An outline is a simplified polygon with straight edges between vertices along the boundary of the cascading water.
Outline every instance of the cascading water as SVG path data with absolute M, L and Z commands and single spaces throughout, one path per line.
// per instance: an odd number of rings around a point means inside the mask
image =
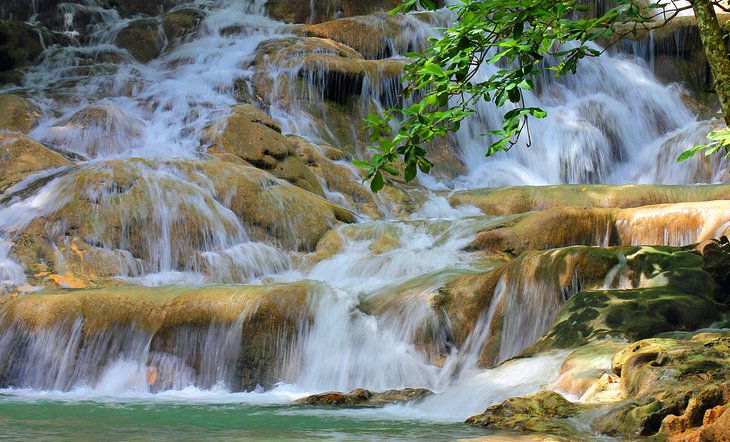
M 454 277 L 494 268 L 499 263 L 479 261 L 482 256 L 469 249 L 477 232 L 508 221 L 485 215 L 474 206 L 451 207 L 444 195 L 422 189 L 408 194 L 414 202 L 399 221 L 388 196 L 375 198 L 375 213 L 388 221 L 373 220 L 363 213 L 352 214 L 242 161 L 224 162 L 207 150 L 209 128 L 233 114 L 232 107 L 243 100 L 268 112 L 284 133 L 334 152 L 331 164 L 347 164 L 350 182 L 349 159 L 364 155 L 362 116 L 396 104 L 404 53 L 423 47 L 425 38 L 450 17 L 445 10 L 429 17 L 421 13 L 399 18 L 364 18 L 353 22 L 389 30 L 382 47 L 366 58 L 346 46 L 266 17 L 265 1 L 225 0 L 193 2 L 173 10 L 194 9 L 203 16 L 197 31 L 181 40 L 170 39 L 159 25 L 160 54 L 145 65 L 120 46 L 120 36 L 133 21 L 90 1 L 80 5 L 63 4 L 63 32 L 86 35 L 81 45 L 48 48 L 39 64 L 26 72 L 22 84 L 3 91 L 29 95 L 40 107 L 42 119 L 29 135 L 77 164 L 31 175 L 0 194 L 0 295 L 40 290 L 29 283 L 52 273 L 68 288 L 76 260 L 103 285 L 150 286 L 181 284 L 159 289 L 174 292 L 165 308 L 185 303 L 188 286 L 252 284 L 276 288 L 309 279 L 304 303 L 286 314 L 286 325 L 257 348 L 250 327 L 277 329 L 276 307 L 246 298 L 246 309 L 223 321 L 214 314 L 185 322 L 170 312 L 164 319 L 108 322 L 91 332 L 94 314 L 82 309 L 64 320 L 34 328 L 4 314 L 0 348 L 0 385 L 26 392 L 61 391 L 68 395 L 158 397 L 215 392 L 217 402 L 232 391 L 255 390 L 260 379 L 283 382 L 254 400 L 284 402 L 307 393 L 335 390 L 425 387 L 444 393 L 413 407 L 392 407 L 393 415 L 451 421 L 462 419 L 509 396 L 534 391 L 557 376 L 561 355 L 547 355 L 486 371 L 477 368 L 488 340 L 501 333 L 495 364 L 513 357 L 543 334 L 566 298 L 579 291 L 578 274 L 567 283 L 539 274 L 553 270 L 552 263 L 525 261 L 527 269 L 506 270 L 460 349 L 449 334 L 451 325 L 435 307 L 439 289 Z M 531 125 L 532 147 L 485 159 L 483 133 L 500 123 L 502 112 L 485 103 L 455 136 L 455 151 L 466 166 L 465 173 L 447 180 L 423 179 L 422 187 L 443 190 L 517 184 L 610 183 L 688 183 L 717 181 L 725 174 L 726 160 L 697 160 L 682 169 L 672 163 L 679 152 L 703 140 L 712 123 L 700 121 L 683 105 L 678 87 L 659 84 L 646 64 L 617 54 L 584 61 L 576 75 L 559 80 L 545 76 L 525 102 L 548 110 L 549 117 Z M 724 212 L 707 209 L 708 216 L 670 233 L 664 223 L 649 235 L 657 243 L 687 244 L 703 238 L 703 230 L 722 231 Z M 31 269 L 19 247 L 31 228 L 48 246 L 27 245 L 44 266 Z M 346 206 L 343 195 L 326 187 L 334 180 L 324 174 L 318 180 L 330 202 Z M 318 229 L 328 232 L 317 249 L 297 235 Z M 629 238 L 640 216 L 616 221 Z M 235 309 L 240 304 L 212 301 L 220 310 Z M 457 404 L 466 393 L 475 397 L 468 407 Z M 260 370 L 249 367 L 249 359 L 266 366 Z M 479 75 L 490 76 L 492 67 L 484 66 Z M 154 289 L 132 288 L 152 297 Z M 82 16 L 93 24 L 78 29 Z M 333 213 L 310 219 L 313 211 Z M 357 197 L 347 209 L 358 212 Z M 296 213 L 293 204 L 310 204 Z

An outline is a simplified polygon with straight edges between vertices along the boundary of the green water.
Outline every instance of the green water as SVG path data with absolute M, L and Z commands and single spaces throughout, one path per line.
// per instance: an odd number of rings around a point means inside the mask
M 316 409 L 295 406 L 230 404 L 134 403 L 71 401 L 24 400 L 13 397 L 0 397 L 0 439 L 11 441 L 181 441 L 203 440 L 224 441 L 313 441 L 328 440 L 351 441 L 446 441 L 484 436 L 486 432 L 458 423 L 444 424 L 398 418 L 378 418 L 378 410 L 352 410 Z

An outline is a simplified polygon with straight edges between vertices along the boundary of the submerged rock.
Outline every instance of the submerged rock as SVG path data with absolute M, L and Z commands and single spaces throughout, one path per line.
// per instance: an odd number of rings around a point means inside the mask
M 550 391 L 542 391 L 528 396 L 510 398 L 500 404 L 489 407 L 481 414 L 469 418 L 464 422 L 471 425 L 500 430 L 537 432 L 559 437 L 565 437 L 572 441 L 577 435 L 577 431 L 569 424 L 564 419 L 575 416 L 581 412 L 581 407 L 572 403 L 556 392 Z
M 0 194 L 32 173 L 64 166 L 71 165 L 69 161 L 59 154 L 47 148 L 34 140 L 23 135 L 11 133 L 0 133 Z
M 299 399 L 294 403 L 306 405 L 347 407 L 380 407 L 391 404 L 413 402 L 417 402 L 433 394 L 433 392 L 424 388 L 406 388 L 402 389 L 389 390 L 384 392 L 374 392 L 364 389 L 356 389 L 348 393 L 335 392 L 331 392 L 313 395 Z

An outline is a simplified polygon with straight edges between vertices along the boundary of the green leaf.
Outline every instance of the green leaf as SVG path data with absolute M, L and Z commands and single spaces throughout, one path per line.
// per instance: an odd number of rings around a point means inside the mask
M 370 187 L 373 192 L 377 192 L 383 188 L 384 184 L 383 177 L 381 173 L 380 172 L 376 172 L 371 181 Z

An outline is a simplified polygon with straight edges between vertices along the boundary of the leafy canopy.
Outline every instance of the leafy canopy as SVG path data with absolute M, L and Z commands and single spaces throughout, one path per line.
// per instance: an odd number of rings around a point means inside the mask
M 412 100 L 413 104 L 388 109 L 381 115 L 371 114 L 366 120 L 373 149 L 379 151 L 368 161 L 355 161 L 356 165 L 365 169 L 373 191 L 379 191 L 384 185 L 384 174 L 400 175 L 400 165 L 406 181 L 413 181 L 419 170 L 427 174 L 433 164 L 427 159 L 424 144 L 459 129 L 462 121 L 476 112 L 476 104 L 482 100 L 493 102 L 498 107 L 511 103 L 503 118 L 502 127 L 489 132 L 495 141 L 486 149 L 486 156 L 509 149 L 515 145 L 521 133 L 528 127 L 530 118 L 544 118 L 547 114 L 542 109 L 525 105 L 523 93 L 534 88 L 533 79 L 547 67 L 557 77 L 576 72 L 578 61 L 603 53 L 590 42 L 651 28 L 657 16 L 677 14 L 679 10 L 665 11 L 665 6 L 654 4 L 640 6 L 635 0 L 618 0 L 618 6 L 595 18 L 575 18 L 588 12 L 588 6 L 579 4 L 578 0 L 462 0 L 460 4 L 450 6 L 456 16 L 453 26 L 444 29 L 442 38 L 430 38 L 430 47 L 422 54 L 407 54 L 413 61 L 405 67 L 403 98 Z M 435 0 L 407 0 L 392 13 L 411 10 L 419 5 L 432 11 L 438 7 Z M 486 63 L 498 66 L 496 73 L 485 79 L 477 75 L 478 68 Z

